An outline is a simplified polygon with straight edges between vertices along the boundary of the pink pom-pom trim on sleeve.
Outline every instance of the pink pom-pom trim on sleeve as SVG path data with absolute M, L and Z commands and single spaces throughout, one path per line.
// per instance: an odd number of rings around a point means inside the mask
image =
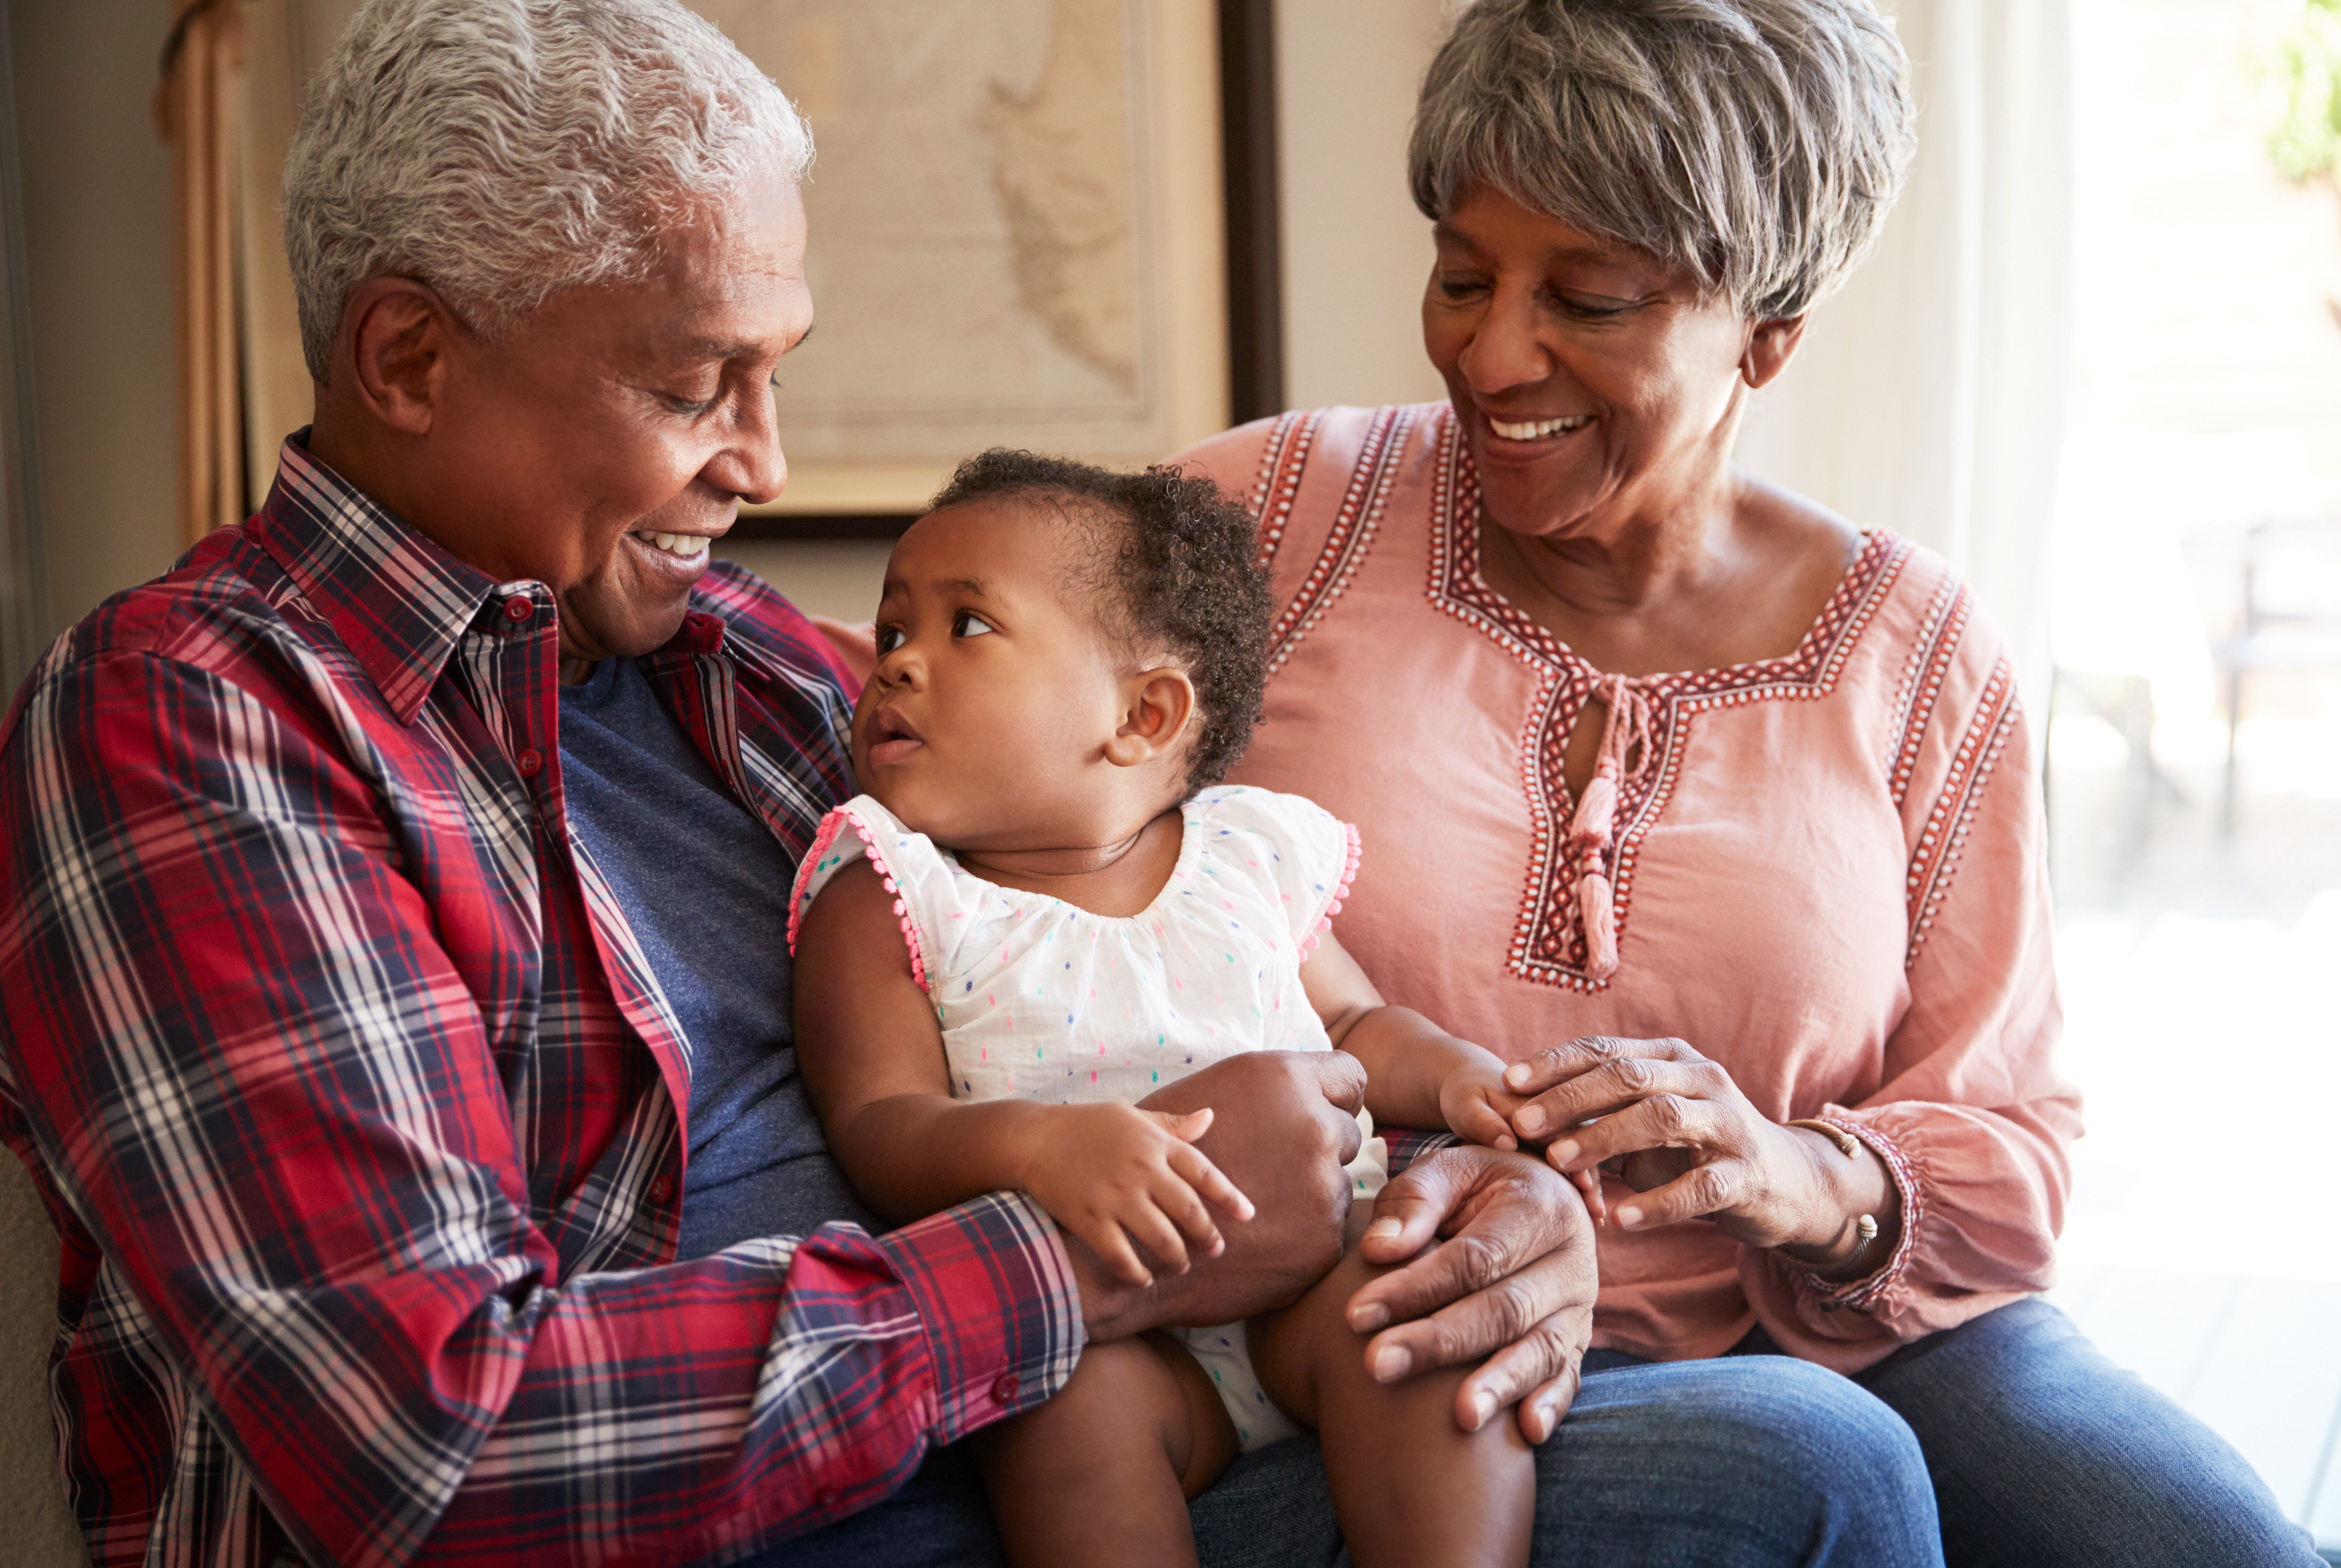
M 849 823 L 864 846 L 865 854 L 888 893 L 899 895 L 899 885 L 872 829 L 841 806 L 825 818 L 813 845 L 801 864 L 792 897 L 787 938 L 792 957 L 795 956 L 802 918 L 810 902 L 805 890 L 813 871 Z M 897 895 L 892 905 L 910 957 L 913 978 L 922 990 L 931 991 L 918 930 L 904 899 Z
M 1343 870 L 1314 932 L 1300 944 L 1300 958 L 1303 963 L 1320 944 L 1321 934 L 1331 930 L 1331 916 L 1340 913 L 1349 894 L 1360 863 L 1360 843 L 1359 829 L 1352 824 L 1341 823 L 1346 840 Z
M 812 845 L 801 861 L 792 891 L 786 937 L 788 949 L 792 958 L 796 953 L 802 919 L 810 903 L 808 885 L 820 862 L 832 846 L 848 819 L 842 807 L 832 809 L 823 819 Z

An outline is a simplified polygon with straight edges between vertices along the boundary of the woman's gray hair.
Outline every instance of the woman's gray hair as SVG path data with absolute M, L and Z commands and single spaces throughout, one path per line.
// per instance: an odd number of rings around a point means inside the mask
M 810 132 L 781 90 L 713 26 L 672 0 L 368 0 L 313 81 L 284 170 L 284 233 L 309 372 L 324 383 L 340 315 L 353 289 L 372 277 L 398 274 L 432 284 L 474 329 L 496 336 L 566 288 L 640 279 L 656 259 L 660 226 L 705 202 L 724 200 L 762 172 L 801 180 L 813 155 Z
M 1892 26 L 1868 0 L 1479 0 L 1464 12 L 1429 68 L 1410 145 L 1410 179 L 1416 203 L 1435 220 L 1479 183 L 1579 230 L 1639 248 L 1684 269 L 1751 320 L 1798 317 L 1841 283 L 1869 248 L 1899 192 L 1915 144 L 1908 59 Z

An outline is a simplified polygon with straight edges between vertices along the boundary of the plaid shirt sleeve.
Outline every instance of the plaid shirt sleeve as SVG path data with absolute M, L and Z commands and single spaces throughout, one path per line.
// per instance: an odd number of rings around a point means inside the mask
M 55 1374 L 74 1497 L 95 1561 L 266 1562 L 283 1540 L 316 1563 L 677 1562 L 819 1524 L 884 1496 L 925 1451 L 1061 1387 L 1081 1346 L 1078 1298 L 1052 1226 L 1023 1198 L 983 1199 L 876 1240 L 849 1226 L 750 1244 L 685 1264 L 563 1273 L 535 1215 L 517 1104 L 531 1093 L 528 1063 L 476 998 L 526 991 L 525 977 L 473 972 L 510 954 L 463 935 L 480 911 L 429 898 L 431 844 L 396 831 L 352 715 L 325 701 L 256 696 L 226 670 L 146 651 L 59 649 L 27 688 L 0 759 L 0 1131 L 32 1169 L 67 1240 L 61 1310 L 70 1328 Z M 672 1143 L 672 1103 L 643 1095 L 583 1181 L 639 1191 L 626 1165 Z

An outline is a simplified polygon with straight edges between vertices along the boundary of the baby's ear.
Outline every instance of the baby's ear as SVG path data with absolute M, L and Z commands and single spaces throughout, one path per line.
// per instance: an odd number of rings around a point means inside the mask
M 1106 747 L 1106 758 L 1117 766 L 1139 767 L 1183 750 L 1197 716 L 1196 692 L 1189 673 L 1171 666 L 1141 671 L 1131 679 L 1121 722 Z

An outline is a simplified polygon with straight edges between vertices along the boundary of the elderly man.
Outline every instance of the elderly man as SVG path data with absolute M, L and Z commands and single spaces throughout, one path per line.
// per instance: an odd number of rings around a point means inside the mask
M 1343 1058 L 1248 1057 L 1185 1081 L 1157 1103 L 1219 1108 L 1210 1152 L 1261 1205 L 1220 1256 L 1142 1293 L 1115 1284 L 1025 1196 L 1004 1193 L 874 1237 L 825 1156 L 793 1074 L 783 900 L 822 811 L 850 793 L 841 668 L 813 627 L 752 576 L 709 561 L 741 503 L 777 495 L 786 478 L 767 382 L 812 323 L 797 184 L 812 147 L 789 104 L 720 35 L 669 0 L 373 0 L 314 83 L 286 174 L 285 226 L 317 402 L 257 515 L 85 620 L 40 664 L 0 733 L 0 1132 L 30 1168 L 64 1239 L 55 1394 L 66 1480 L 95 1563 L 692 1562 L 791 1540 L 790 1561 L 968 1561 L 996 1553 L 981 1506 L 931 1450 L 1051 1394 L 1091 1338 L 1240 1315 L 1295 1294 L 1337 1254 L 1357 1085 Z M 1512 1418 L 1542 1441 L 1569 1407 L 1592 1291 L 1584 1214 L 1558 1176 L 1529 1157 L 1451 1148 L 1424 1155 L 1384 1193 L 1365 1245 L 1394 1265 L 1350 1308 L 1381 1374 L 1486 1358 L 1459 1399 L 1459 1420 Z M 1722 1511 L 1757 1562 L 1808 1562 L 1860 1549 L 1847 1495 L 1901 1507 L 1890 1436 L 1740 1474 Z M 1199 1537 L 1220 1561 L 1325 1560 L 1335 1549 L 1310 1444 L 1262 1454 L 1198 1507 Z M 1555 1562 L 1588 1487 L 1655 1495 L 1624 1382 L 1605 1419 L 1547 1446 L 1539 1559 Z M 1761 1412 L 1701 1430 L 1738 1454 L 1763 1447 Z

